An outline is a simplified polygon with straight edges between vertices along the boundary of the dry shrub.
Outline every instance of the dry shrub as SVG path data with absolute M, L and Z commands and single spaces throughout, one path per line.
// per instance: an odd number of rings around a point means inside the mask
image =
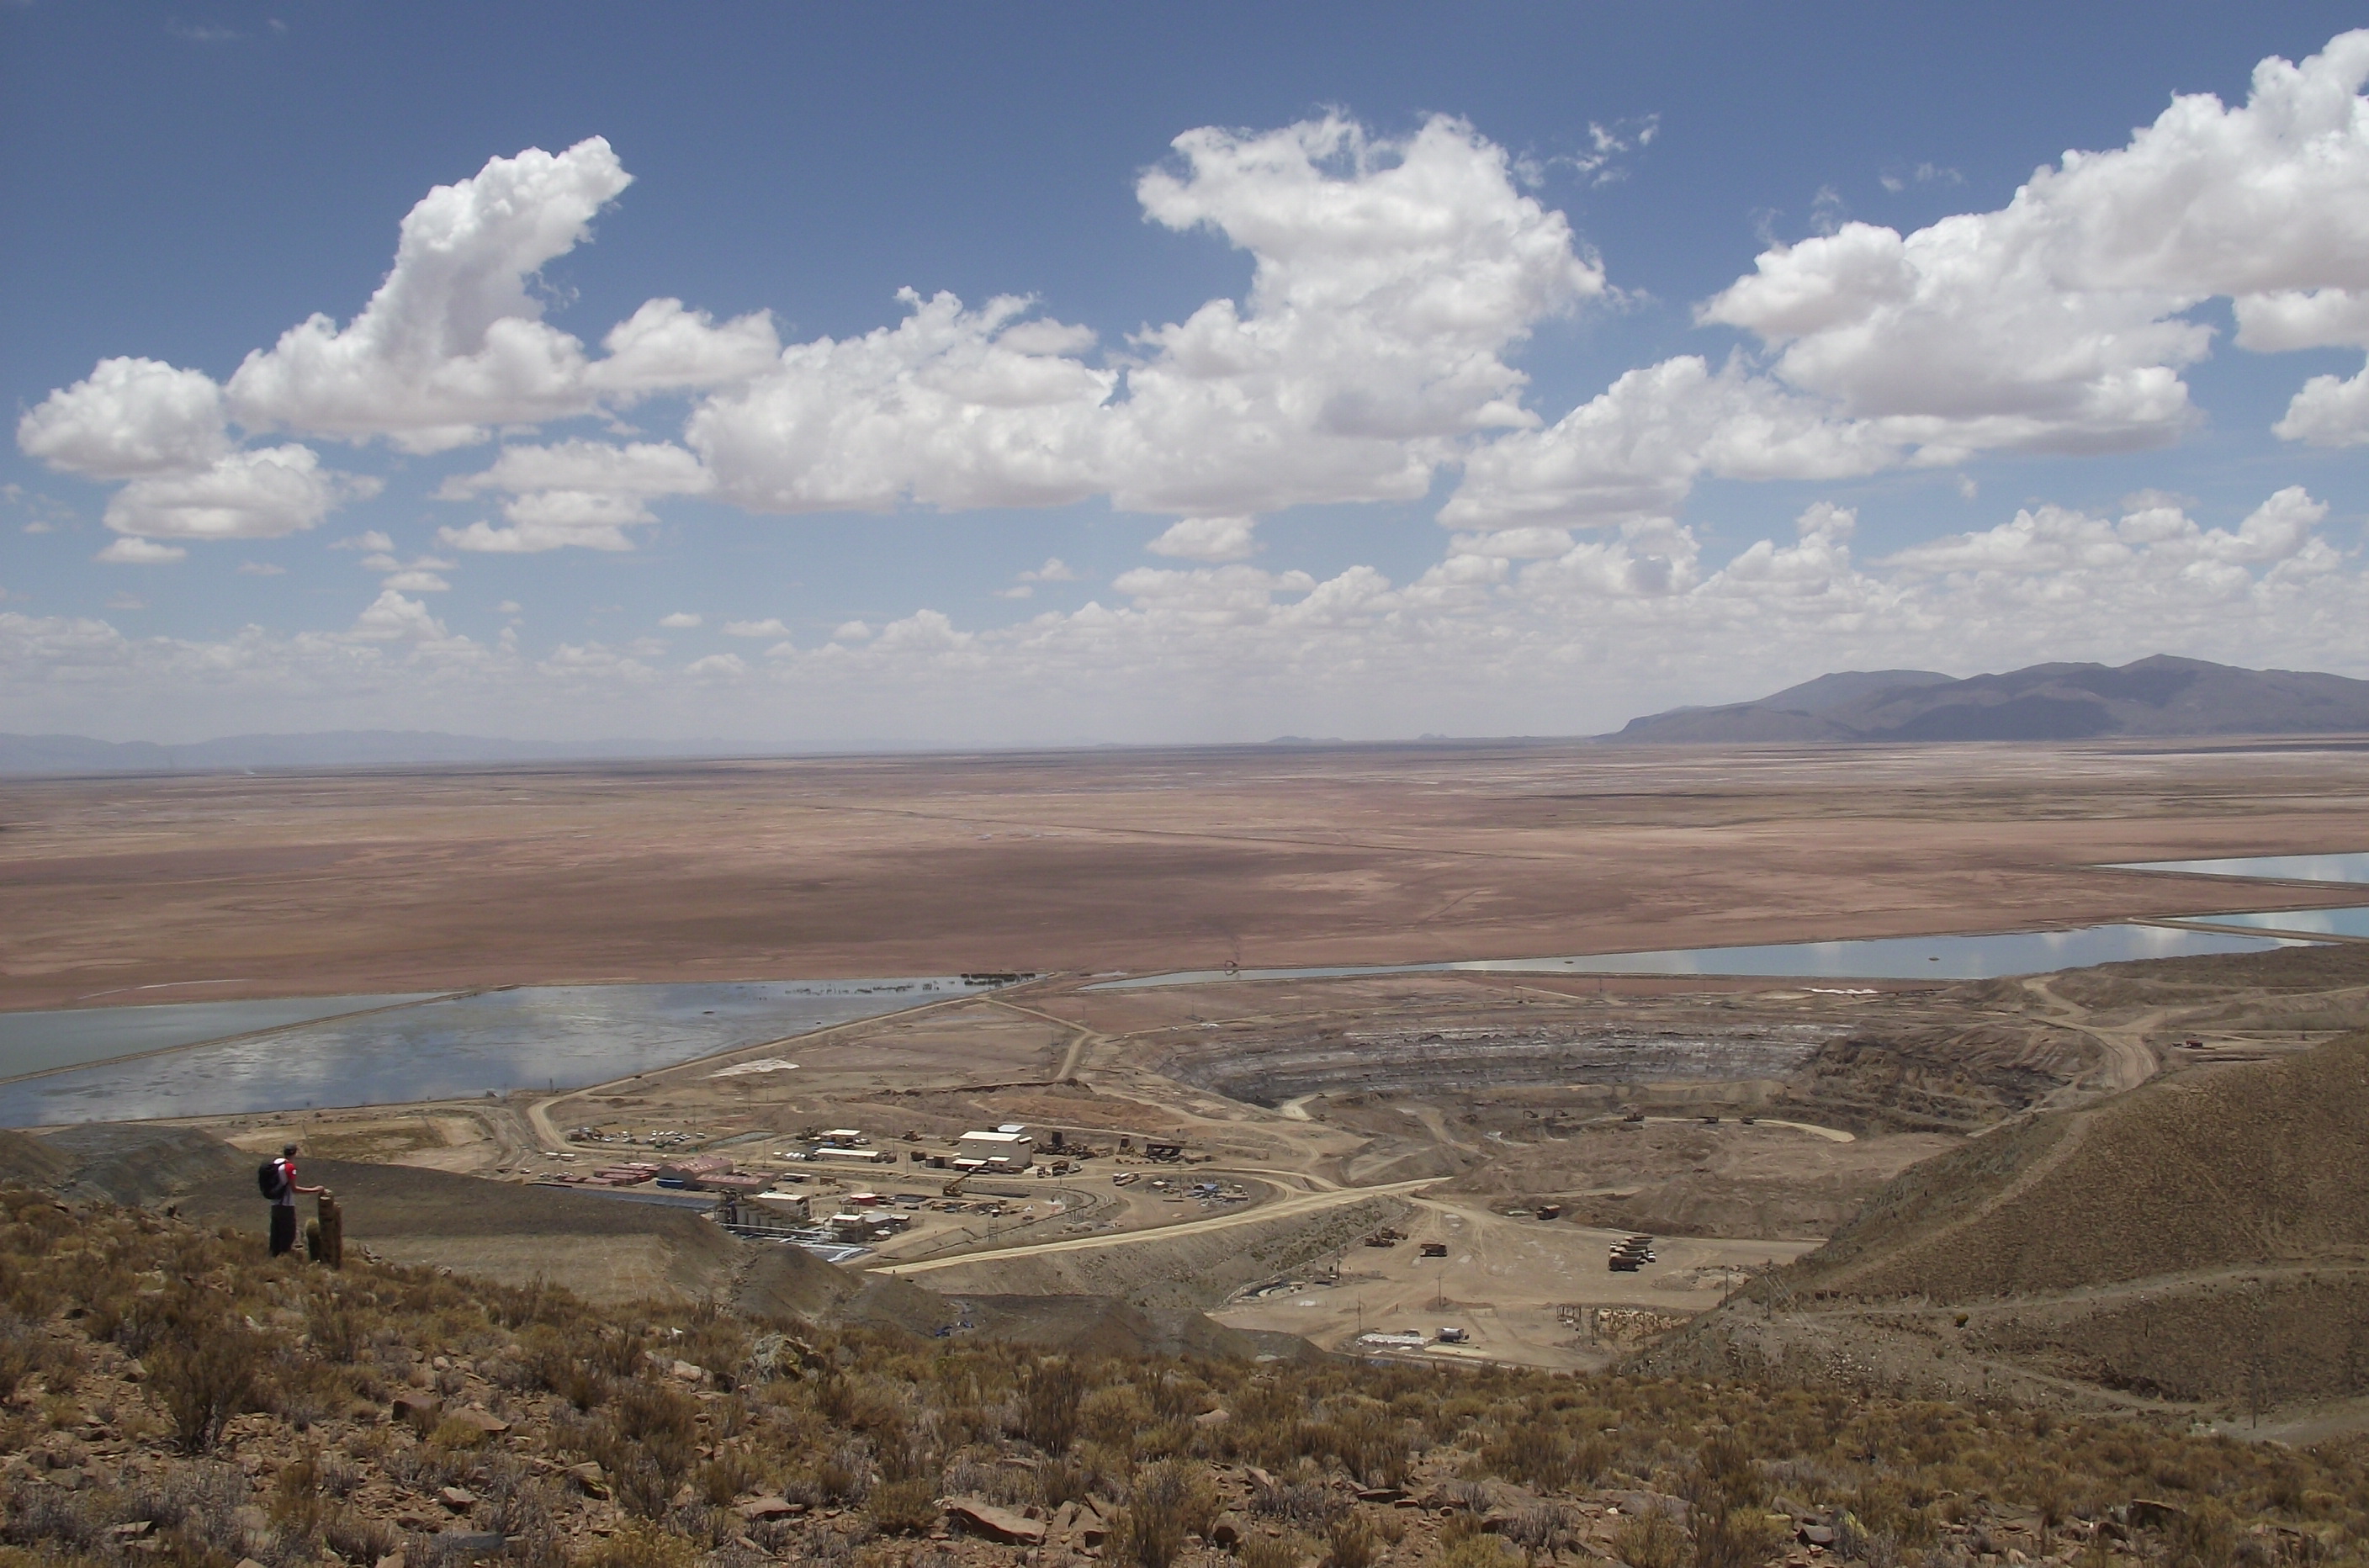
M 445 1453 L 458 1453 L 480 1448 L 486 1442 L 488 1434 L 473 1423 L 455 1417 L 448 1417 L 441 1422 L 427 1437 L 429 1447 Z
M 1138 1389 L 1131 1383 L 1115 1383 L 1095 1390 L 1082 1399 L 1079 1409 L 1079 1428 L 1093 1440 L 1113 1448 L 1132 1449 L 1139 1434 L 1152 1424 L 1152 1412 Z
M 935 1487 L 927 1477 L 882 1483 L 872 1488 L 865 1503 L 865 1512 L 877 1530 L 885 1534 L 916 1534 L 927 1530 L 938 1521 L 940 1515 L 935 1500 Z
M 692 1541 L 651 1523 L 632 1519 L 577 1560 L 578 1568 L 692 1568 L 699 1556 Z
M 1494 1536 L 1478 1534 L 1444 1545 L 1433 1561 L 1440 1568 L 1520 1568 L 1522 1560 L 1518 1553 Z
M 1313 1552 L 1313 1546 L 1307 1538 L 1292 1530 L 1278 1538 L 1260 1534 L 1248 1538 L 1242 1546 L 1240 1558 L 1242 1568 L 1299 1568 Z
M 1064 1357 L 1039 1360 L 1022 1382 L 1021 1394 L 1021 1436 L 1046 1454 L 1058 1456 L 1067 1452 L 1078 1432 L 1084 1380 L 1077 1366 Z
M 1149 1467 L 1138 1473 L 1113 1536 L 1114 1558 L 1146 1568 L 1168 1568 L 1183 1551 L 1187 1534 L 1206 1534 L 1217 1511 L 1217 1496 L 1199 1466 L 1170 1459 Z
M 0 1402 L 12 1398 L 24 1379 L 40 1368 L 46 1357 L 46 1342 L 25 1323 L 11 1314 L 0 1321 Z
M 1382 1404 L 1360 1398 L 1336 1410 L 1327 1421 L 1314 1425 L 1306 1435 L 1310 1452 L 1330 1454 L 1366 1486 L 1397 1486 L 1404 1484 L 1412 1459 L 1412 1445 L 1405 1422 Z
M 150 1358 L 151 1386 L 172 1423 L 177 1439 L 185 1453 L 204 1454 L 216 1445 L 227 1422 L 253 1403 L 260 1388 L 264 1361 L 262 1337 L 225 1312 L 210 1322 L 185 1316 L 177 1323 L 177 1332 L 156 1344 Z
M 1353 1509 L 1344 1511 L 1334 1518 L 1327 1533 L 1325 1562 L 1327 1568 L 1371 1568 L 1382 1552 L 1383 1545 L 1377 1531 L 1364 1515 Z
M 1713 1490 L 1695 1499 L 1692 1509 L 1693 1568 L 1756 1568 L 1774 1553 L 1776 1545 L 1767 1516 L 1750 1510 L 1730 1507 L 1724 1494 Z
M 1616 1532 L 1612 1543 L 1612 1554 L 1633 1568 L 1683 1568 L 1688 1559 L 1689 1543 L 1685 1531 L 1665 1513 L 1656 1511 L 1628 1518 Z
M 704 1499 L 712 1505 L 724 1505 L 756 1487 L 762 1475 L 761 1468 L 752 1457 L 743 1452 L 734 1450 L 720 1453 L 700 1468 L 694 1481 Z

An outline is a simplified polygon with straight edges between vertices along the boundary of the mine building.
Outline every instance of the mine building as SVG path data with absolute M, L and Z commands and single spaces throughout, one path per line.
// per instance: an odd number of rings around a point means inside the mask
M 719 1155 L 692 1155 L 668 1161 L 658 1164 L 655 1177 L 660 1185 L 674 1187 L 699 1185 L 707 1178 L 729 1174 L 734 1169 L 731 1159 Z
M 896 1155 L 890 1150 L 832 1145 L 818 1146 L 808 1157 L 813 1161 L 864 1164 L 889 1164 L 895 1162 Z
M 964 1133 L 957 1141 L 956 1164 L 975 1160 L 982 1169 L 1008 1171 L 1026 1170 L 1033 1164 L 1034 1139 L 1021 1124 L 1006 1124 L 993 1130 L 976 1130 Z
M 807 1195 L 764 1192 L 754 1195 L 756 1203 L 776 1218 L 784 1220 L 807 1221 L 811 1218 L 812 1200 Z

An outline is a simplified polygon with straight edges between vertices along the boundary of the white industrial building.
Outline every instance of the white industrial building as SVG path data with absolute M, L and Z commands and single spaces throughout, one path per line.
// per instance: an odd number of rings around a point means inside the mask
M 1010 1171 L 1025 1170 L 1033 1164 L 1034 1139 L 1024 1127 L 1017 1124 L 1007 1124 L 996 1129 L 965 1132 L 957 1141 L 957 1162 L 978 1162 L 983 1168 Z

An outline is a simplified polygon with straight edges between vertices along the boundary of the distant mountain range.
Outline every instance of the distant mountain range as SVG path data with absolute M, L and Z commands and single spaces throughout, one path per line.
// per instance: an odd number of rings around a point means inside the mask
M 2322 673 L 2249 670 L 2160 655 L 2117 668 L 2088 663 L 2055 663 L 1962 680 L 1921 670 L 1830 673 L 1756 701 L 1722 706 L 1681 708 L 1634 719 L 1608 740 L 1685 743 L 2057 740 L 2115 737 L 2369 733 L 2369 681 Z

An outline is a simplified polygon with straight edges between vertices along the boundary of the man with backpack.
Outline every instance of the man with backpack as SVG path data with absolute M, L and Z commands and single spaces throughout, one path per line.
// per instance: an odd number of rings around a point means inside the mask
M 326 1194 L 326 1186 L 303 1186 L 297 1183 L 295 1159 L 300 1147 L 293 1141 L 284 1146 L 281 1156 L 265 1162 L 257 1172 L 262 1195 L 270 1201 L 269 1253 L 275 1258 L 294 1249 L 297 1232 L 296 1198 L 298 1195 L 315 1196 Z

